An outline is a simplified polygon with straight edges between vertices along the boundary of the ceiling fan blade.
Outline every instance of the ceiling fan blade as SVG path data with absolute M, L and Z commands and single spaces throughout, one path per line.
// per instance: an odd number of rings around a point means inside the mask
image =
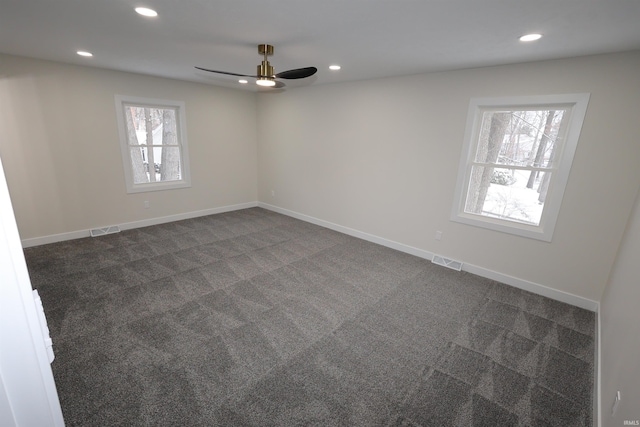
M 194 68 L 204 71 L 222 74 L 236 76 L 241 77 L 245 77 L 256 78 L 259 76 L 250 75 L 235 73 L 230 72 L 213 70 L 195 66 L 197 67 Z
M 317 67 L 307 67 L 285 71 L 276 74 L 275 77 L 285 79 L 299 79 L 309 77 L 313 75 L 317 72 Z

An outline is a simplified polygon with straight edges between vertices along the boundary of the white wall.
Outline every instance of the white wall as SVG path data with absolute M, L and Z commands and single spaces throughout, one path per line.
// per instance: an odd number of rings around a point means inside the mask
M 593 301 L 599 302 L 640 183 L 640 146 L 637 142 L 637 106 L 640 90 L 640 52 L 634 52 L 292 89 L 278 95 L 262 95 L 198 84 L 3 55 L 0 82 L 0 149 L 22 239 L 29 239 L 252 202 L 256 200 L 476 266 Z M 591 92 L 590 102 L 553 240 L 548 243 L 454 223 L 449 218 L 469 99 L 473 97 L 550 94 Z M 126 194 L 116 122 L 114 95 L 118 94 L 185 101 L 193 188 L 136 194 Z M 434 241 L 435 230 L 443 231 L 443 241 Z M 149 200 L 152 208 L 144 210 L 143 201 Z
M 74 232 L 103 226 L 127 223 L 257 201 L 257 168 L 256 97 L 251 93 L 205 85 L 4 55 L 0 55 L 0 150 L 22 240 Z M 143 193 L 127 194 L 119 143 L 114 94 L 185 101 L 187 130 L 192 180 L 192 188 Z M 150 201 L 150 209 L 144 209 L 144 200 Z
M 601 321 L 601 417 L 603 421 L 603 427 L 622 426 L 624 420 L 640 420 L 640 277 L 640 194 L 639 194 L 613 269 L 601 303 L 600 317 Z M 614 418 L 610 415 L 617 390 L 621 392 L 622 399 Z
M 260 96 L 258 102 L 258 165 L 259 201 L 278 207 L 433 253 L 444 255 L 492 271 L 594 301 L 599 301 L 633 204 L 633 197 L 640 186 L 640 146 L 637 142 L 640 93 L 640 52 L 627 53 L 429 74 L 295 89 L 276 96 Z M 449 218 L 470 97 L 535 95 L 591 92 L 591 97 L 552 243 L 548 243 L 451 222 Z M 434 241 L 436 230 L 444 231 L 442 241 Z

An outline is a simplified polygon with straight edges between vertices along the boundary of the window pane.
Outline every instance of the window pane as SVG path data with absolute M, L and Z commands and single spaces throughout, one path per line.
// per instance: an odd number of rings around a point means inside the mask
M 477 149 L 474 161 L 484 163 L 497 163 L 507 132 L 511 119 L 511 115 L 509 111 L 485 111 L 482 115 L 482 119 L 478 137 Z
M 170 108 L 154 108 L 131 105 L 126 105 L 127 113 L 131 115 L 128 126 L 132 126 L 136 136 L 136 138 L 128 140 L 130 145 L 142 144 L 167 145 L 178 145 L 179 143 L 177 136 L 177 118 L 176 109 Z
M 162 122 L 160 126 L 161 132 L 161 141 L 158 143 L 165 145 L 178 145 L 177 135 L 177 131 L 176 112 L 174 109 L 162 109 L 158 111 L 162 118 Z M 158 144 L 156 143 L 154 137 L 154 144 Z
M 154 147 L 154 157 L 156 164 L 157 181 L 164 181 L 181 180 L 181 159 L 179 147 L 168 147 Z
M 491 110 L 483 112 L 478 135 L 475 162 L 517 166 L 552 167 L 557 144 L 561 131 L 564 130 L 563 121 L 565 110 L 546 110 Z
M 544 205 L 544 201 L 551 176 L 551 172 L 540 172 L 514 169 L 473 166 L 471 170 L 470 184 L 468 190 L 465 212 L 495 218 L 505 219 L 528 224 L 539 225 Z
M 148 161 L 148 155 L 146 147 L 131 147 L 130 150 L 131 163 L 132 169 L 132 173 L 134 184 L 146 183 L 149 182 L 149 177 L 147 169 Z

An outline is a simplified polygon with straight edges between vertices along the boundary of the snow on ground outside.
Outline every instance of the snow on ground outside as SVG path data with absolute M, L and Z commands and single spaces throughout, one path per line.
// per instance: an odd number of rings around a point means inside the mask
M 514 173 L 516 180 L 513 184 L 509 185 L 490 184 L 483 208 L 483 215 L 493 217 L 502 218 L 535 225 L 539 224 L 544 205 L 538 201 L 539 195 L 537 190 L 540 180 L 536 180 L 533 189 L 525 188 L 531 172 L 522 170 L 515 170 Z

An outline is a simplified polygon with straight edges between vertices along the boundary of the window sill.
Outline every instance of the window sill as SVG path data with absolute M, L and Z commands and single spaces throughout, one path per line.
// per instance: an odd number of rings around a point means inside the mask
M 455 222 L 505 233 L 547 242 L 551 242 L 553 233 L 553 229 L 546 229 L 541 225 L 535 226 L 487 217 L 469 214 L 453 214 L 450 219 Z
M 178 189 L 185 188 L 190 188 L 191 186 L 190 182 L 182 180 L 183 181 L 163 182 L 147 183 L 135 185 L 127 188 L 127 193 L 137 193 L 157 191 Z

